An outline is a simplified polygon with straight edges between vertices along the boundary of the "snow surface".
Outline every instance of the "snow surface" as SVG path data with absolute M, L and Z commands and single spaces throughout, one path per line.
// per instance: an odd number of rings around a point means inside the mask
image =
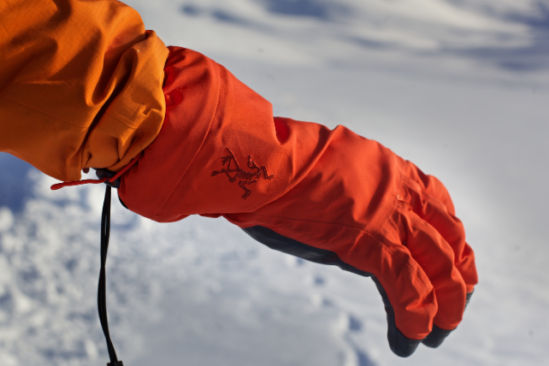
M 114 199 L 112 235 L 108 266 L 108 301 L 111 332 L 118 353 L 127 366 L 156 365 L 271 365 L 362 366 L 403 365 L 548 365 L 549 319 L 549 282 L 547 232 L 549 133 L 547 98 L 549 94 L 549 2 L 532 0 L 233 0 L 215 1 L 133 0 L 127 2 L 141 13 L 148 29 L 154 29 L 166 43 L 192 48 L 212 57 L 273 103 L 275 114 L 331 125 L 344 124 L 367 138 L 376 139 L 447 184 L 477 256 L 480 281 L 462 324 L 437 351 L 422 346 L 409 360 L 394 356 L 387 345 L 385 315 L 380 297 L 371 280 L 300 260 L 265 248 L 225 221 L 193 217 L 174 224 L 156 224 L 126 211 Z M 95 295 L 99 265 L 99 223 L 104 187 L 92 186 L 49 191 L 52 180 L 7 154 L 0 155 L 0 365 L 104 365 L 108 358 L 97 316 Z

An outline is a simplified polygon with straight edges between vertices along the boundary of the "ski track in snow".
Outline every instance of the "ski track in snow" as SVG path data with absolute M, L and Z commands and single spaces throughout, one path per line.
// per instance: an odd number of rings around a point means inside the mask
M 549 339 L 547 250 L 545 228 L 549 175 L 546 171 L 547 125 L 549 9 L 548 1 L 476 0 L 339 1 L 313 0 L 142 1 L 127 2 L 141 13 L 148 29 L 155 29 L 166 43 L 193 48 L 215 59 L 273 103 L 275 114 L 329 125 L 344 124 L 366 137 L 376 139 L 439 178 L 448 186 L 477 257 L 480 283 L 459 329 L 436 351 L 421 346 L 409 360 L 392 355 L 386 341 L 386 324 L 382 301 L 371 280 L 274 252 L 260 245 L 223 220 L 192 217 L 175 224 L 156 224 L 124 210 L 113 197 L 112 229 L 107 270 L 110 330 L 119 356 L 127 366 L 164 364 L 346 366 L 421 365 L 540 365 L 548 363 L 545 349 Z M 0 365 L 103 365 L 108 358 L 97 315 L 96 289 L 99 266 L 99 226 L 104 187 L 95 186 L 67 188 L 52 193 L 48 188 L 54 181 L 5 153 L 0 158 Z

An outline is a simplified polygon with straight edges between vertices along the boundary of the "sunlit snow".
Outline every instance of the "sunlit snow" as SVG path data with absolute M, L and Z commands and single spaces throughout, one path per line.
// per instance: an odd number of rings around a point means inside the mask
M 547 232 L 549 133 L 547 101 L 549 90 L 549 1 L 531 0 L 223 0 L 134 0 L 126 2 L 141 13 L 148 29 L 154 29 L 166 43 L 191 48 L 212 57 L 273 103 L 275 114 L 335 126 L 342 123 L 365 137 L 375 139 L 439 178 L 448 186 L 477 257 L 480 282 L 462 323 L 438 350 L 421 346 L 413 356 L 403 360 L 392 354 L 387 344 L 385 315 L 379 294 L 369 279 L 307 262 L 271 250 L 255 242 L 226 221 L 193 217 L 171 224 L 157 224 L 132 214 L 113 199 L 111 244 L 108 262 L 108 302 L 111 333 L 119 355 L 126 366 L 163 365 L 267 366 L 504 365 L 540 365 L 549 363 L 546 347 L 549 342 L 549 282 Z M 105 365 L 108 358 L 96 311 L 96 289 L 99 266 L 99 226 L 104 187 L 93 186 L 48 190 L 55 181 L 3 152 L 0 156 L 0 365 Z

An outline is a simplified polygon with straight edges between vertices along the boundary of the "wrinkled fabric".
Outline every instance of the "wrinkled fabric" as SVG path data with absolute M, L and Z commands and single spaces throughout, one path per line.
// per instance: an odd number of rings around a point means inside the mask
M 194 214 L 212 217 L 223 217 L 242 228 L 263 227 L 306 245 L 336 253 L 341 260 L 356 269 L 374 275 L 383 288 L 393 308 L 397 328 L 409 339 L 422 340 L 436 327 L 453 330 L 462 319 L 467 297 L 477 282 L 473 252 L 466 242 L 463 226 L 456 216 L 450 196 L 440 181 L 424 173 L 377 142 L 364 138 L 341 126 L 331 130 L 322 125 L 273 116 L 271 104 L 239 81 L 223 67 L 199 53 L 186 49 L 170 47 L 164 90 L 167 108 L 164 126 L 155 140 L 143 153 L 131 169 L 121 177 L 119 196 L 130 210 L 158 222 L 173 222 Z
M 145 31 L 140 15 L 133 9 L 117 1 L 51 0 L 1 0 L 0 5 L 0 151 L 12 154 L 28 162 L 46 174 L 63 181 L 80 180 L 82 168 L 91 167 L 118 171 L 150 144 L 160 131 L 165 113 L 165 101 L 162 91 L 163 69 L 169 51 L 153 31 Z

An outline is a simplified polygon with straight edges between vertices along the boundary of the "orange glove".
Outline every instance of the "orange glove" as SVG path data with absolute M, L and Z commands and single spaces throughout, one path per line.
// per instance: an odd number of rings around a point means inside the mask
M 269 247 L 319 263 L 335 265 L 357 274 L 372 277 L 384 300 L 389 326 L 388 336 L 391 349 L 399 356 L 410 356 L 421 341 L 435 348 L 461 321 L 468 296 L 477 282 L 473 251 L 466 243 L 463 226 L 455 216 L 453 204 L 444 186 L 434 177 L 425 175 L 411 163 L 402 159 L 378 143 L 364 138 L 341 126 L 333 130 L 317 124 L 272 117 L 271 105 L 239 81 L 223 67 L 198 53 L 185 49 L 171 47 L 165 70 L 164 92 L 166 97 L 167 113 L 161 132 L 132 167 L 121 178 L 119 197 L 131 211 L 160 222 L 176 221 L 193 214 L 215 217 L 223 216 Z

